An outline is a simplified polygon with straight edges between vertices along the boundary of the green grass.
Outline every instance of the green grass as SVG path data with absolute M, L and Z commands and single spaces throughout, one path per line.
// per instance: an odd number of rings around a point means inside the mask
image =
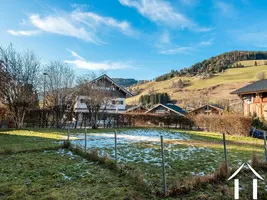
M 0 199 L 78 199 L 122 199 L 126 197 L 133 199 L 138 196 L 141 199 L 151 199 L 155 198 L 155 193 L 150 196 L 138 188 L 128 177 L 107 168 L 103 165 L 98 165 L 97 162 L 90 162 L 79 156 L 72 156 L 67 154 L 68 150 L 62 151 L 54 150 L 60 147 L 59 146 L 62 140 L 62 136 L 66 136 L 66 130 L 52 129 L 32 129 L 28 130 L 4 130 L 0 131 Z M 223 155 L 223 150 L 222 135 L 217 133 L 181 130 L 172 130 L 174 134 L 177 132 L 181 133 L 189 138 L 189 140 L 179 140 L 175 141 L 165 140 L 165 152 L 167 181 L 168 189 L 173 182 L 192 179 L 195 177 L 214 173 L 224 160 Z M 161 160 L 160 153 L 160 146 L 152 142 L 139 142 L 126 146 L 118 146 L 119 163 L 123 165 L 128 172 L 134 174 L 139 174 L 139 178 L 144 179 L 151 188 L 155 191 L 161 191 L 161 180 L 162 176 L 160 164 Z M 231 169 L 236 169 L 241 163 L 250 161 L 254 152 L 261 161 L 263 160 L 263 140 L 247 137 L 226 135 L 228 160 Z M 192 190 L 189 194 L 184 194 L 183 198 L 188 199 L 204 198 L 205 199 L 227 199 L 233 196 L 233 184 L 226 181 L 224 182 L 214 183 L 201 186 Z M 113 132 L 115 129 L 99 129 L 97 130 L 88 130 L 88 136 L 90 139 L 90 133 Z M 241 175 L 245 178 L 245 187 L 249 187 L 248 172 Z M 113 149 L 103 147 L 102 152 L 112 155 Z M 260 195 L 264 193 L 265 180 L 260 183 Z M 73 136 L 83 132 L 83 130 L 71 130 Z M 259 169 L 259 173 L 265 177 L 265 172 Z M 118 131 L 130 130 L 128 129 L 119 129 Z M 249 189 L 245 195 L 249 195 Z M 71 176 L 71 180 L 67 179 Z
M 22 153 L 18 154 L 1 156 L 0 169 L 1 169 L 0 184 L 0 198 L 3 199 L 123 199 L 127 197 L 131 199 L 136 198 L 149 198 L 149 196 L 144 197 L 144 194 L 140 194 L 132 184 L 122 176 L 121 177 L 115 174 L 111 171 L 101 167 L 95 163 L 92 163 L 85 160 L 78 156 L 67 155 L 67 150 L 64 151 L 49 151 L 29 153 Z
M 48 149 L 54 149 L 59 148 L 60 144 L 60 140 L 46 138 L 30 136 L 22 136 L 18 135 L 2 134 L 0 132 L 0 154 L 6 154 L 19 152 L 24 151 L 34 151 Z
M 167 165 L 166 164 L 167 180 L 168 184 L 176 181 L 177 180 L 190 179 L 196 176 L 208 175 L 214 173 L 217 168 L 224 162 L 223 144 L 222 139 L 222 134 L 205 132 L 180 130 L 173 130 L 174 134 L 177 132 L 182 133 L 190 138 L 189 140 L 165 140 L 165 158 Z M 161 188 L 161 169 L 160 165 L 161 161 L 160 150 L 160 145 L 152 142 L 142 142 L 138 143 L 133 143 L 130 145 L 118 145 L 118 149 L 119 163 L 125 165 L 126 169 L 131 172 L 140 174 L 147 182 L 151 187 L 159 191 Z M 230 168 L 235 168 L 245 162 L 249 162 L 251 159 L 254 152 L 263 161 L 263 140 L 261 140 L 249 137 L 226 135 L 228 160 Z M 114 158 L 114 149 L 106 147 L 98 150 L 102 151 L 102 155 L 107 154 Z
M 36 129 L 22 129 L 18 130 L 14 129 L 6 129 L 0 130 L 0 154 L 7 153 L 12 153 L 23 151 L 29 151 L 33 150 L 55 148 L 59 147 L 62 142 L 67 139 L 67 130 L 63 129 L 34 128 Z M 92 133 L 105 132 L 114 132 L 115 129 L 110 128 L 106 129 L 99 129 L 91 130 L 93 129 L 87 130 L 88 134 Z M 70 129 L 71 136 L 78 134 L 84 133 L 84 129 Z M 129 129 L 120 129 L 119 131 L 127 130 Z

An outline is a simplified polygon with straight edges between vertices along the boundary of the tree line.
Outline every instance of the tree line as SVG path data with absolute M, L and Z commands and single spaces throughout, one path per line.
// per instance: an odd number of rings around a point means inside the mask
M 139 103 L 146 106 L 152 106 L 152 105 L 160 103 L 165 104 L 170 102 L 170 98 L 168 94 L 166 93 L 153 93 L 155 94 L 142 95 L 139 99 Z
M 9 118 L 12 120 L 16 128 L 21 128 L 30 111 L 35 110 L 42 110 L 42 119 L 45 123 L 49 117 L 52 122 L 53 120 L 52 126 L 60 128 L 59 127 L 73 116 L 73 108 L 76 101 L 77 95 L 81 95 L 90 96 L 91 92 L 95 97 L 93 104 L 93 106 L 88 104 L 90 106 L 91 116 L 91 122 L 93 117 L 97 117 L 95 112 L 98 112 L 100 108 L 100 104 L 104 101 L 102 93 L 90 90 L 84 90 L 85 87 L 92 88 L 82 83 L 86 83 L 96 77 L 96 74 L 90 72 L 87 74 L 81 76 L 77 76 L 69 64 L 62 61 L 52 61 L 47 64 L 43 65 L 40 58 L 33 51 L 27 50 L 23 52 L 17 52 L 11 43 L 7 48 L 0 47 L 0 102 L 1 102 L 0 106 L 8 109 Z
M 260 60 L 267 59 L 267 52 L 265 51 L 232 51 L 230 52 L 224 53 L 219 55 L 195 64 L 188 68 L 186 68 L 179 70 L 172 70 L 171 72 L 158 77 L 154 80 L 158 81 L 162 81 L 170 79 L 176 76 L 192 76 L 203 73 L 218 73 L 230 68 L 240 68 L 244 67 L 241 63 L 233 64 L 239 61 L 252 60 Z

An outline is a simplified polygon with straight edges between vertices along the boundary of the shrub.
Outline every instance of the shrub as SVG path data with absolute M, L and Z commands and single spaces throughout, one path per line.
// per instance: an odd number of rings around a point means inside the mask
M 254 65 L 255 66 L 257 66 L 257 62 L 255 60 Z
M 265 119 L 261 119 L 258 117 L 254 117 L 252 121 L 252 126 L 257 128 L 260 129 L 267 130 L 267 125 L 265 121 L 263 120 Z
M 209 131 L 216 132 L 225 133 L 233 135 L 240 135 L 249 136 L 249 133 L 251 128 L 252 122 L 252 118 L 237 115 L 233 114 L 228 114 L 224 115 L 220 115 L 216 116 L 212 115 L 203 115 L 193 116 L 192 119 L 195 123 L 196 126 L 203 128 Z

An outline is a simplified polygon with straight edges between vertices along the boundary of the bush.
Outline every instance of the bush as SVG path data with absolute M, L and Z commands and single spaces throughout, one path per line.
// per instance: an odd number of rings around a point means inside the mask
M 261 119 L 258 117 L 254 117 L 252 122 L 252 126 L 258 129 L 261 129 L 267 131 L 267 125 L 265 121 L 263 120 L 265 119 Z
M 254 65 L 255 66 L 257 66 L 257 62 L 255 60 Z
M 225 133 L 232 135 L 238 135 L 249 136 L 250 131 L 252 123 L 252 118 L 236 115 L 232 114 L 229 114 L 225 115 L 220 115 L 216 116 L 212 115 L 202 115 L 194 116 L 193 118 L 193 122 L 194 120 L 196 126 L 206 129 L 208 131 L 216 132 Z

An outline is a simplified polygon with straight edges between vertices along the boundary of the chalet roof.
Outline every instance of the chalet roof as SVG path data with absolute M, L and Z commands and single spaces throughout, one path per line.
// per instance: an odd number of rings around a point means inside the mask
M 185 116 L 186 114 L 186 113 L 183 109 L 176 105 L 172 104 L 158 104 L 156 105 L 152 108 L 150 109 L 146 112 L 144 113 L 148 113 L 156 108 L 160 106 L 162 106 L 168 109 L 169 109 L 174 112 L 180 115 L 181 115 Z
M 267 79 L 263 79 L 265 80 L 260 80 L 246 86 L 236 90 L 230 93 L 233 94 L 247 94 L 259 92 L 267 92 Z
M 105 74 L 103 74 L 103 75 L 91 81 L 90 82 L 90 83 L 95 82 L 99 80 L 104 79 L 108 80 L 110 82 L 115 85 L 121 90 L 125 93 L 129 95 L 129 96 L 133 96 L 133 94 L 131 93 L 126 89 L 118 84 L 111 78 L 107 75 Z
M 144 106 L 140 105 L 135 106 L 129 108 L 129 110 L 128 108 L 126 112 L 129 112 L 135 110 L 139 108 L 146 110 L 147 110 Z
M 207 105 L 203 105 L 197 108 L 190 111 L 191 112 L 193 112 L 206 106 L 212 107 L 213 108 L 217 110 L 223 111 L 224 109 L 218 105 L 214 104 L 205 104 Z

